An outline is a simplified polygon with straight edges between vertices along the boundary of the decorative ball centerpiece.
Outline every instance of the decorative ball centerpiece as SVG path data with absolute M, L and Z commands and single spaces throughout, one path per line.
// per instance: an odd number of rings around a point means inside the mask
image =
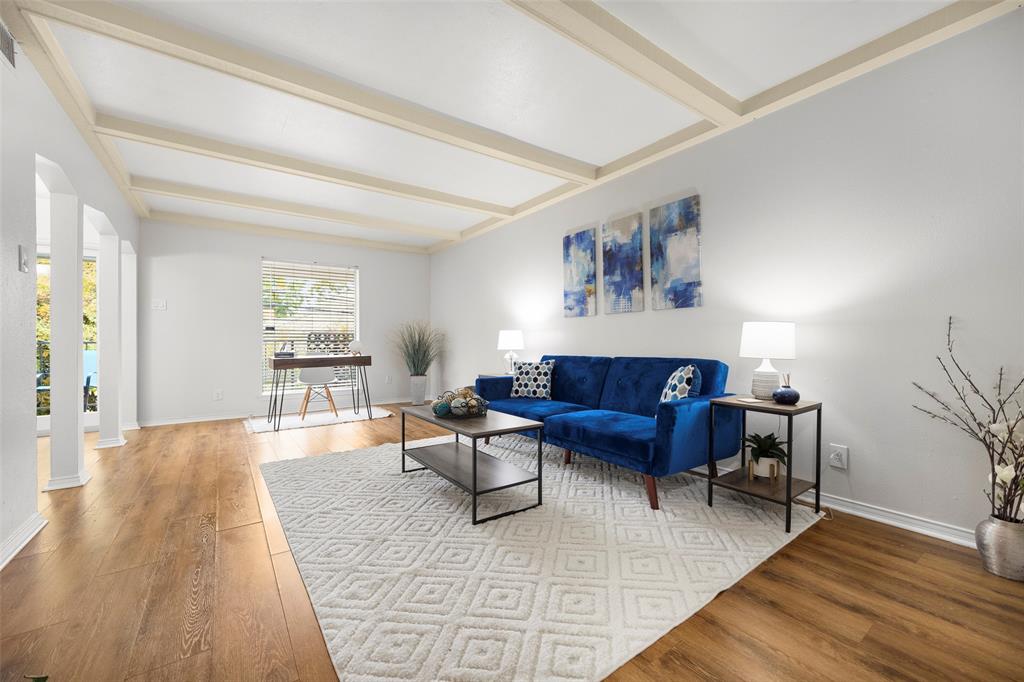
M 432 410 L 436 416 L 444 418 L 449 417 L 457 418 L 481 416 L 486 414 L 488 402 L 480 396 L 475 393 L 472 387 L 464 387 L 454 391 L 446 391 L 437 397 L 431 404 Z

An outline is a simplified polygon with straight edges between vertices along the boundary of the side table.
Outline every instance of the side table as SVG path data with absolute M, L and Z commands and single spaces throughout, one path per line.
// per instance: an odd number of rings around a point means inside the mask
M 750 396 L 731 396 L 710 400 L 709 412 L 708 506 L 712 506 L 714 486 L 719 486 L 786 506 L 785 532 L 791 532 L 792 502 L 794 498 L 813 488 L 815 492 L 815 513 L 820 512 L 821 428 L 822 403 L 802 400 L 794 405 L 782 405 L 769 401 L 759 400 L 752 402 Z M 783 487 L 778 479 L 774 481 L 765 477 L 756 477 L 751 482 L 746 471 L 746 412 L 756 412 L 786 416 L 786 442 L 787 466 L 785 486 Z M 742 410 L 742 433 L 741 468 L 719 475 L 713 455 L 715 431 L 714 426 L 714 416 L 716 409 L 722 408 Z M 815 464 L 815 477 L 813 482 L 793 477 L 792 438 L 794 416 L 810 412 L 816 413 Z

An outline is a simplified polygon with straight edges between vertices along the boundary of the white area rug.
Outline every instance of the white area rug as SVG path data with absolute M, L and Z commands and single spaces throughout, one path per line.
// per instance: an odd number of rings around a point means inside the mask
M 282 415 L 280 430 L 305 428 L 365 420 L 369 419 L 368 413 L 365 407 L 361 407 L 358 414 L 349 409 L 339 409 L 337 418 L 330 410 L 313 412 L 308 412 L 303 421 L 298 414 L 288 414 Z M 246 422 L 246 428 L 251 433 L 260 433 L 273 431 L 273 424 L 267 421 L 266 415 L 250 417 Z M 386 409 L 373 406 L 373 419 L 390 417 L 394 414 Z
M 470 522 L 470 497 L 430 471 L 401 474 L 399 445 L 389 444 L 367 449 L 263 464 L 262 470 L 341 680 L 600 680 L 692 614 L 817 520 L 812 510 L 794 505 L 792 534 L 784 533 L 784 508 L 716 488 L 714 508 L 706 506 L 706 482 L 683 474 L 658 481 L 662 511 L 650 510 L 640 476 L 582 455 L 563 466 L 561 449 L 547 448 L 544 459 L 544 506 L 473 527 Z M 484 450 L 534 471 L 536 442 L 517 436 L 494 439 Z M 505 492 L 483 514 L 536 500 L 535 483 Z

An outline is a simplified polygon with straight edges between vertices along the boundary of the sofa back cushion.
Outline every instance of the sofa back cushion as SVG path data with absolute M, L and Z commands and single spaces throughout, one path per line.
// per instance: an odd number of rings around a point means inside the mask
M 610 362 L 600 402 L 600 409 L 631 413 L 651 417 L 655 416 L 662 392 L 669 377 L 679 367 L 692 364 L 701 372 L 701 384 L 700 395 L 712 395 L 724 393 L 728 366 L 716 360 L 686 358 L 617 357 Z
M 600 402 L 607 372 L 612 359 L 608 357 L 593 356 L 543 355 L 542 361 L 555 360 L 552 381 L 551 399 L 568 403 L 572 403 L 597 408 Z

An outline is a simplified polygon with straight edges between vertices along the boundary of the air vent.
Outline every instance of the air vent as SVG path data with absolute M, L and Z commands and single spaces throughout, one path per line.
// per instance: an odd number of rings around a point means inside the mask
M 3 24 L 0 24 L 0 51 L 10 64 L 15 67 L 15 42 L 12 35 Z

